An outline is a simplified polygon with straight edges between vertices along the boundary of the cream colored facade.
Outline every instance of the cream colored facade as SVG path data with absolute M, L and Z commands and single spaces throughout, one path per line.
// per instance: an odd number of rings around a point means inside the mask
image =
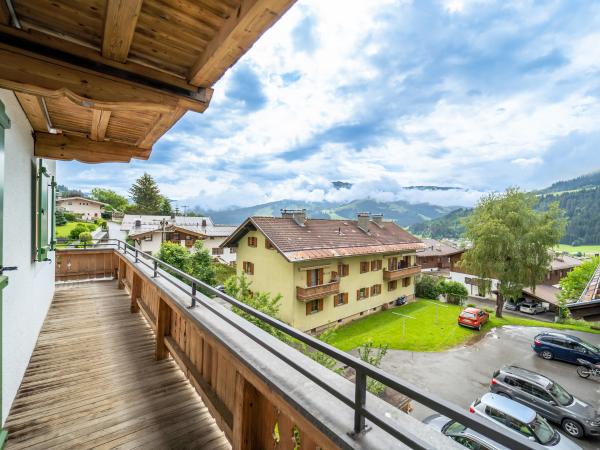
M 397 280 L 397 287 L 393 290 L 388 290 L 388 283 L 383 277 L 383 272 L 388 266 L 388 258 L 409 256 L 410 266 L 416 263 L 416 253 L 377 254 L 295 263 L 290 262 L 275 249 L 267 249 L 265 245 L 265 237 L 259 230 L 247 232 L 238 242 L 236 267 L 238 276 L 244 273 L 244 262 L 252 262 L 254 274 L 245 274 L 251 283 L 250 290 L 257 292 L 267 292 L 273 295 L 281 294 L 280 319 L 303 331 L 317 332 L 329 327 L 342 324 L 362 317 L 392 305 L 397 298 L 405 294 L 409 300 L 414 299 L 415 280 L 414 275 L 407 277 L 410 281 L 408 286 L 404 286 L 401 279 Z M 322 298 L 322 310 L 309 313 L 305 302 L 297 299 L 297 287 L 307 288 L 306 270 L 312 268 L 323 268 L 323 284 L 329 283 L 333 272 L 338 272 L 338 264 L 347 264 L 349 269 L 347 276 L 338 277 L 339 283 L 339 293 L 348 293 L 348 303 L 334 307 L 334 295 L 327 295 Z M 381 285 L 381 293 L 361 300 L 357 300 L 357 290 L 368 287 L 371 292 L 373 285 Z M 370 270 L 372 260 L 382 260 L 382 268 L 374 271 Z M 369 271 L 360 274 L 360 262 L 369 262 Z M 248 246 L 248 237 L 257 237 L 257 247 Z
M 104 208 L 104 203 L 99 202 L 81 197 L 71 197 L 67 198 L 58 198 L 56 201 L 56 206 L 74 214 L 80 214 L 84 220 L 94 220 L 101 217 L 101 214 Z

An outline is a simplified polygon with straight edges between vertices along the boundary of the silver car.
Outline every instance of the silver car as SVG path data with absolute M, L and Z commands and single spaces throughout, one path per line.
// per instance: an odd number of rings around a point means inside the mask
M 514 366 L 505 366 L 493 374 L 490 388 L 492 392 L 505 396 L 530 407 L 548 420 L 557 424 L 571 437 L 580 438 L 585 435 L 600 436 L 600 416 L 593 406 L 569 394 L 562 386 L 550 379 L 540 374 Z
M 525 302 L 519 306 L 519 311 L 525 313 L 534 315 L 540 313 L 542 313 L 546 311 L 542 304 L 539 303 Z
M 571 441 L 552 428 L 545 419 L 530 408 L 505 397 L 491 393 L 487 393 L 471 405 L 469 411 L 484 419 L 491 421 L 507 433 L 511 433 L 524 437 L 549 449 L 558 450 L 581 450 L 580 446 Z
M 487 450 L 510 450 L 509 448 L 497 443 L 489 438 L 447 417 L 440 414 L 435 414 L 424 419 L 423 423 L 427 424 L 455 441 L 468 449 Z

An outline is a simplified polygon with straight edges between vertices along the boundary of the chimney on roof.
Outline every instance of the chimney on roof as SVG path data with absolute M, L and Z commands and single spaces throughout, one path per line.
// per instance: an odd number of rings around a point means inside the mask
M 171 215 L 171 219 L 175 219 L 175 215 L 173 212 Z
M 371 221 L 380 228 L 383 228 L 383 214 L 375 214 L 371 215 Z
M 357 225 L 360 229 L 366 233 L 369 233 L 370 212 L 359 212 L 357 217 L 358 221 Z
M 141 226 L 141 220 L 137 219 L 136 221 L 135 219 L 135 225 L 134 223 L 135 228 L 140 228 Z
M 301 226 L 305 226 L 306 218 L 306 209 L 282 209 L 281 212 L 282 218 L 290 218 L 295 221 L 297 225 Z
M 207 225 L 206 219 L 202 219 L 201 224 L 202 227 L 206 227 Z

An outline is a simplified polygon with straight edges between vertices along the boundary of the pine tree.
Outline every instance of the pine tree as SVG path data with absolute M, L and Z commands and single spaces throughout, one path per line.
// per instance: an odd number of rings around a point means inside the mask
M 141 214 L 156 214 L 160 212 L 164 197 L 160 194 L 160 190 L 151 175 L 144 173 L 130 188 L 129 192 L 135 206 L 134 207 L 135 211 Z

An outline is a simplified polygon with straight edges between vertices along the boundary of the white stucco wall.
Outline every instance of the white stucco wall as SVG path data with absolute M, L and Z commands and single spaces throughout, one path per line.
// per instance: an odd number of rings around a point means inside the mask
M 15 96 L 11 91 L 0 89 L 0 98 L 12 123 L 5 135 L 4 203 L 3 224 L 4 228 L 3 245 L 3 261 L 5 266 L 18 266 L 18 270 L 4 273 L 9 276 L 9 284 L 3 291 L 2 307 L 3 311 L 2 343 L 3 347 L 2 376 L 2 424 L 4 422 L 20 384 L 54 293 L 54 252 L 50 253 L 51 262 L 33 263 L 31 246 L 32 208 L 32 172 L 33 146 L 32 129 Z M 48 160 L 45 164 L 51 173 L 55 173 L 55 163 Z

